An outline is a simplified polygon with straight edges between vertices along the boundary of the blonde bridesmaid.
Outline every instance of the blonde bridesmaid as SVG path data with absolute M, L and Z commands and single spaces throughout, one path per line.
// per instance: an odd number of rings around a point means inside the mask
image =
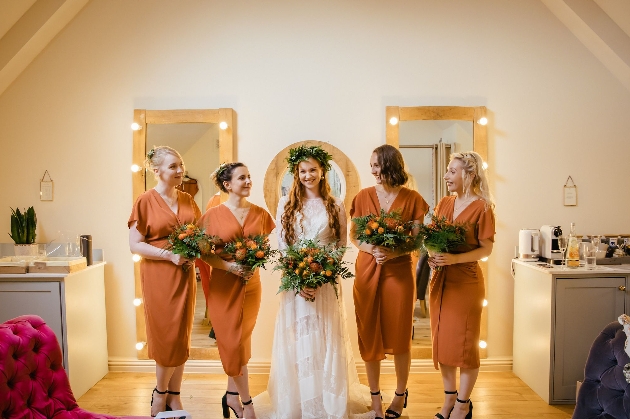
M 394 355 L 397 384 L 394 398 L 385 413 L 387 418 L 399 418 L 407 402 L 407 384 L 411 359 L 410 355 L 415 297 L 415 282 L 410 254 L 378 246 L 358 242 L 355 230 L 356 226 L 353 222 L 351 233 L 352 242 L 360 250 L 356 262 L 356 276 L 353 291 L 359 340 L 359 349 L 366 366 L 367 377 L 372 397 L 372 407 L 378 419 L 384 417 L 380 394 L 380 364 L 387 354 Z M 428 210 L 428 205 L 419 193 L 403 186 L 408 180 L 401 153 L 394 146 L 384 145 L 375 149 L 370 159 L 371 171 L 377 185 L 361 190 L 353 200 L 350 215 L 356 217 L 380 213 L 381 209 L 389 212 L 399 210 L 403 220 L 420 224 Z
M 142 291 L 147 333 L 148 357 L 156 361 L 156 373 L 157 383 L 153 391 L 151 403 L 151 415 L 154 416 L 161 411 L 182 408 L 180 392 L 185 362 L 189 355 L 195 304 L 196 283 L 193 269 L 183 270 L 182 265 L 194 262 L 164 249 L 169 235 L 178 225 L 196 222 L 200 215 L 200 210 L 190 195 L 175 188 L 182 183 L 185 170 L 183 161 L 179 153 L 170 147 L 160 146 L 150 150 L 145 161 L 146 168 L 153 172 L 157 181 L 156 186 L 138 197 L 128 221 L 130 251 L 142 257 L 140 264 Z
M 247 364 L 251 356 L 251 338 L 260 307 L 262 291 L 258 269 L 253 272 L 232 261 L 212 256 L 203 258 L 212 268 L 212 279 L 209 283 L 208 304 L 208 313 L 214 329 L 222 365 L 229 378 L 226 392 L 222 399 L 223 417 L 229 418 L 229 408 L 239 417 L 256 418 L 249 389 Z M 251 235 L 269 234 L 275 227 L 273 219 L 267 211 L 247 201 L 250 194 L 252 183 L 248 169 L 244 164 L 236 162 L 221 165 L 213 175 L 218 188 L 230 195 L 225 203 L 209 209 L 202 217 L 198 224 L 210 235 L 217 236 L 225 243 Z M 243 284 L 242 278 L 248 278 L 247 285 Z

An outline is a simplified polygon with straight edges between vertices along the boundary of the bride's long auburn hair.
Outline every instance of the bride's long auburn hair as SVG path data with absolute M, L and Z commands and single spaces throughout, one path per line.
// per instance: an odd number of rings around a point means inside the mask
M 300 182 L 298 165 L 295 171 L 293 181 L 281 219 L 285 242 L 289 245 L 293 245 L 297 240 L 297 236 L 295 226 L 298 212 L 301 212 L 303 208 L 303 200 L 305 196 L 304 185 Z M 331 189 L 326 177 L 327 175 L 323 169 L 321 163 L 314 158 L 323 174 L 319 184 L 319 191 L 324 202 L 328 216 L 328 224 L 332 231 L 335 238 L 339 241 L 341 237 L 339 214 L 339 210 L 331 193 Z M 299 226 L 303 229 L 302 218 Z

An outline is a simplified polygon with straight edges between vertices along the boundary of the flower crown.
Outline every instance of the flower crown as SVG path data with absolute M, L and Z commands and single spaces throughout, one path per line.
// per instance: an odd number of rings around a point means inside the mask
M 300 146 L 295 148 L 290 149 L 288 158 L 286 160 L 289 166 L 289 172 L 294 174 L 295 170 L 299 163 L 308 159 L 308 158 L 312 158 L 319 162 L 325 174 L 327 172 L 332 168 L 330 161 L 332 159 L 332 155 L 328 153 L 319 146 Z
M 229 167 L 229 163 L 221 163 L 218 168 L 213 171 L 210 176 L 212 179 L 216 179 Z

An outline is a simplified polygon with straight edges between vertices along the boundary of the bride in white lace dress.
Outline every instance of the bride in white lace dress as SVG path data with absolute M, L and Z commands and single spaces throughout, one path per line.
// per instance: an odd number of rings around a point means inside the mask
M 258 418 L 287 419 L 309 419 L 374 418 L 374 411 L 367 413 L 370 400 L 367 386 L 360 386 L 346 327 L 346 315 L 341 292 L 342 284 L 338 285 L 339 299 L 330 283 L 316 289 L 305 289 L 297 295 L 293 291 L 283 292 L 275 325 L 271 369 L 267 391 L 253 398 Z M 277 231 L 280 250 L 286 249 L 287 243 L 292 244 L 305 239 L 314 239 L 323 244 L 336 243 L 341 247 L 347 244 L 346 215 L 342 201 L 331 196 L 325 175 L 330 166 L 330 156 L 320 147 L 302 147 L 291 150 L 288 160 L 294 181 L 289 195 L 280 200 L 277 216 Z M 313 302 L 306 301 L 313 298 Z

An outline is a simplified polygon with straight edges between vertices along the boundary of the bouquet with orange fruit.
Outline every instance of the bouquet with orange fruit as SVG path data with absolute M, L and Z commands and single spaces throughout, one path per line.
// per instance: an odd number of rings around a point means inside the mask
M 352 219 L 356 226 L 356 239 L 361 243 L 365 243 L 377 246 L 382 246 L 387 248 L 407 251 L 411 251 L 419 248 L 421 243 L 421 238 L 413 233 L 414 228 L 418 226 L 411 221 L 405 222 L 402 219 L 399 211 L 386 212 L 381 208 L 380 214 L 370 214 Z
M 179 225 L 168 237 L 165 249 L 171 251 L 175 254 L 180 254 L 186 258 L 194 260 L 202 255 L 212 253 L 217 242 L 216 237 L 206 235 L 203 230 L 191 222 L 190 224 Z M 185 272 L 190 268 L 191 264 L 186 263 L 182 266 Z
M 247 268 L 253 272 L 256 268 L 265 268 L 265 264 L 271 261 L 277 251 L 271 249 L 269 241 L 268 235 L 251 235 L 245 238 L 239 238 L 225 244 L 222 254 L 230 257 L 238 264 Z M 243 283 L 246 284 L 248 280 L 247 278 L 242 278 Z
M 279 257 L 278 262 L 274 270 L 281 270 L 283 274 L 278 292 L 293 290 L 297 294 L 304 288 L 317 288 L 328 283 L 332 284 L 337 295 L 337 286 L 339 277 L 346 279 L 354 276 L 347 267 L 347 262 L 342 260 L 346 248 L 339 248 L 333 245 L 321 245 L 313 240 L 306 240 L 288 247 L 283 255 Z

